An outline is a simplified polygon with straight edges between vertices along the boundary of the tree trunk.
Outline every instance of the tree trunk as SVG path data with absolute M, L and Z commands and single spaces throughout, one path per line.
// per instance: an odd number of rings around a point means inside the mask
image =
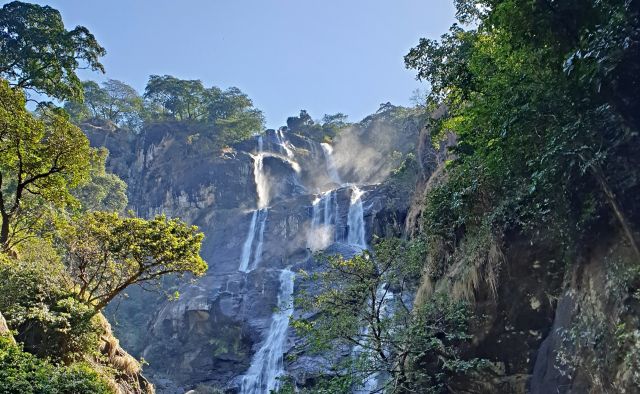
M 1 218 L 2 216 L 2 224 L 0 228 L 0 244 L 3 251 L 7 251 L 9 249 L 9 245 L 10 219 L 10 215 L 6 214 L 7 213 L 2 213 Z
M 629 241 L 639 263 L 640 261 L 640 249 L 634 235 L 633 230 L 617 201 L 613 192 L 607 182 L 601 169 L 597 165 L 590 164 L 590 167 L 594 176 L 598 182 L 607 199 L 607 200 L 622 229 Z

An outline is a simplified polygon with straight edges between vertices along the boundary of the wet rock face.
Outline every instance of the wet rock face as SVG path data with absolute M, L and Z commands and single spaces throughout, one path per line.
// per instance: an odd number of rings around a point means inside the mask
M 252 358 L 265 338 L 278 303 L 279 275 L 281 270 L 311 264 L 309 246 L 316 236 L 310 230 L 315 201 L 319 193 L 335 188 L 331 209 L 331 234 L 322 244 L 348 254 L 351 249 L 343 244 L 349 235 L 348 216 L 353 190 L 351 186 L 338 187 L 328 170 L 327 157 L 320 144 L 300 136 L 269 130 L 261 139 L 248 140 L 219 152 L 213 152 L 188 142 L 194 132 L 187 124 L 158 124 L 138 136 L 92 128 L 85 129 L 93 146 L 106 146 L 111 152 L 107 165 L 128 183 L 130 206 L 142 216 L 147 217 L 162 213 L 180 218 L 198 226 L 205 234 L 201 255 L 211 267 L 205 276 L 178 287 L 180 296 L 176 301 L 136 296 L 122 304 L 141 303 L 133 309 L 146 317 L 136 316 L 136 324 L 126 325 L 128 332 L 122 334 L 123 346 L 138 349 L 137 355 L 150 363 L 145 369 L 161 393 L 181 393 L 200 384 L 216 387 L 239 387 L 239 377 L 247 371 Z M 389 208 L 390 190 L 383 185 L 361 186 L 366 239 L 369 243 L 373 234 L 380 236 L 399 233 L 408 204 L 408 195 L 396 199 L 393 208 Z M 269 185 L 269 202 L 267 210 L 256 217 L 253 242 L 247 245 L 258 198 L 255 175 L 255 156 L 262 153 L 263 164 L 262 173 Z M 318 358 L 304 357 L 296 365 L 287 365 L 293 375 L 303 380 L 312 378 L 317 371 Z M 251 272 L 238 272 L 244 249 L 250 252 Z M 293 347 L 297 340 L 291 331 L 285 345 L 286 349 Z M 132 317 L 114 311 L 116 321 L 126 321 Z

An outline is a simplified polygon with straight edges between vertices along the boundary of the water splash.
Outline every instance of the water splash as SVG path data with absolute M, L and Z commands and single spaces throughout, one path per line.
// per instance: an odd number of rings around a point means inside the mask
M 335 230 L 338 207 L 335 190 L 330 190 L 316 197 L 312 204 L 311 227 L 307 235 L 307 247 L 313 251 L 324 249 L 335 241 Z
M 289 321 L 293 313 L 293 296 L 295 275 L 290 269 L 283 269 L 279 275 L 280 286 L 278 294 L 278 310 L 273 314 L 267 337 L 258 352 L 254 355 L 249 369 L 242 378 L 240 394 L 265 394 L 278 389 L 280 383 L 278 377 L 284 374 L 284 365 L 283 358 Z
M 348 214 L 348 219 L 347 228 L 348 232 L 347 237 L 347 243 L 359 247 L 363 249 L 367 249 L 366 238 L 366 234 L 364 222 L 364 211 L 362 199 L 364 192 L 356 186 L 352 184 L 351 188 L 352 192 Z
M 343 183 L 337 169 L 333 155 L 333 148 L 330 144 L 326 143 L 320 143 L 324 154 L 326 170 L 331 180 L 335 183 L 342 185 Z

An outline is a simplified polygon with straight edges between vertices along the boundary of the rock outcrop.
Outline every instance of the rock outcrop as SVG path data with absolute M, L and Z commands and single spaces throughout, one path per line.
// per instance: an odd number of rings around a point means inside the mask
M 134 289 L 130 293 L 130 298 L 111 308 L 114 319 L 122 325 L 115 330 L 128 350 L 150 362 L 146 370 L 160 393 L 180 393 L 200 385 L 212 388 L 238 388 L 255 354 L 265 339 L 277 304 L 280 272 L 287 267 L 294 271 L 307 263 L 312 251 L 332 246 L 346 252 L 350 232 L 349 213 L 357 183 L 362 194 L 362 219 L 367 243 L 374 235 L 381 236 L 402 233 L 411 195 L 398 191 L 383 181 L 397 162 L 397 155 L 379 156 L 370 171 L 357 165 L 360 151 L 349 151 L 348 144 L 389 134 L 385 138 L 393 144 L 380 149 L 405 153 L 412 151 L 421 126 L 419 121 L 392 123 L 382 115 L 367 120 L 366 126 L 352 128 L 342 144 L 334 141 L 336 164 L 328 147 L 309 139 L 280 130 L 268 130 L 264 135 L 218 151 L 195 145 L 188 139 L 194 132 L 188 124 L 165 123 L 152 126 L 137 136 L 86 126 L 85 130 L 94 146 L 105 146 L 111 151 L 107 165 L 128 183 L 130 207 L 146 218 L 161 213 L 195 223 L 206 234 L 201 253 L 211 268 L 204 277 L 175 288 L 181 294 L 177 300 L 168 302 L 166 298 L 146 295 Z M 312 231 L 314 210 L 322 210 L 323 220 L 330 217 L 330 222 Z M 295 371 L 294 376 L 306 376 L 308 364 L 285 365 Z M 284 348 L 289 349 L 297 339 L 290 332 Z M 343 179 L 337 179 L 331 165 L 337 166 Z M 165 290 L 173 291 L 173 280 L 165 282 Z M 261 199 L 268 201 L 264 208 L 259 207 Z M 248 259 L 246 271 L 240 264 Z M 329 198 L 327 202 L 318 203 L 320 198 Z

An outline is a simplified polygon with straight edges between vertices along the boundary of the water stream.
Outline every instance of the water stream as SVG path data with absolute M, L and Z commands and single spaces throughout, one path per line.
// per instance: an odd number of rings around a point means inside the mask
M 255 237 L 256 226 L 258 213 L 258 210 L 254 210 L 252 216 L 249 229 L 247 236 L 243 245 L 242 253 L 240 263 L 238 270 L 242 272 L 248 272 L 253 244 Z
M 364 221 L 364 211 L 362 199 L 364 192 L 356 186 L 352 184 L 351 188 L 352 190 L 348 215 L 347 232 L 347 243 L 358 247 L 362 249 L 367 249 L 365 228 Z
M 258 351 L 254 356 L 249 369 L 242 379 L 240 394 L 266 394 L 278 389 L 280 383 L 278 377 L 284 374 L 284 364 L 283 359 L 289 322 L 293 312 L 293 296 L 295 275 L 290 269 L 283 269 L 279 277 L 280 286 L 278 294 L 278 310 L 273 314 L 267 337 Z
M 289 158 L 293 158 L 294 157 L 294 153 L 290 146 L 289 142 L 285 137 L 283 131 L 279 129 L 279 130 L 276 131 L 276 137 L 279 145 Z

